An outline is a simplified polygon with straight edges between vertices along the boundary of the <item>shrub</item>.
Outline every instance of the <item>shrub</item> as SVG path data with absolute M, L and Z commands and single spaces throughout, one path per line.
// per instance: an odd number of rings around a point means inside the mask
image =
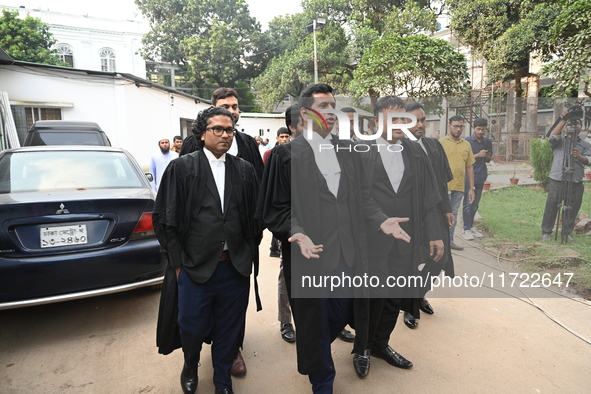
M 535 138 L 530 140 L 530 151 L 531 165 L 534 169 L 534 174 L 533 176 L 534 180 L 538 181 L 543 188 L 547 190 L 549 183 L 549 176 L 553 159 L 553 153 L 547 138 Z

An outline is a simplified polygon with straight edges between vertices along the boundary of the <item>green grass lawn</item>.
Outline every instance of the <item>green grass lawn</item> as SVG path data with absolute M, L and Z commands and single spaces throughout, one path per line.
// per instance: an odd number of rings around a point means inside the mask
M 564 245 L 560 245 L 560 233 L 557 241 L 541 242 L 541 225 L 547 193 L 537 187 L 528 187 L 512 186 L 507 188 L 493 190 L 483 193 L 479 206 L 479 212 L 484 220 L 477 224 L 484 227 L 492 236 L 483 240 L 484 246 L 491 246 L 503 249 L 515 249 L 518 244 L 520 251 L 513 252 L 509 251 L 503 255 L 508 258 L 520 260 L 519 265 L 524 271 L 575 272 L 573 279 L 581 295 L 591 295 L 591 237 L 581 234 L 571 234 L 576 241 Z M 591 213 L 591 185 L 587 184 L 580 213 Z M 569 258 L 563 257 L 572 253 L 567 248 L 580 253 L 579 258 Z

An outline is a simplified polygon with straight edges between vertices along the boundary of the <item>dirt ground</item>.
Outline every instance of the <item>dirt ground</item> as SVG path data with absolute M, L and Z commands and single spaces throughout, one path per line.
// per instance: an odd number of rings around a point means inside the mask
M 357 378 L 352 365 L 351 344 L 338 340 L 332 345 L 337 373 L 334 393 L 502 393 L 591 393 L 591 376 L 589 368 L 591 345 L 575 335 L 591 340 L 591 303 L 567 298 L 543 289 L 521 288 L 537 306 L 532 305 L 522 292 L 500 287 L 495 289 L 486 288 L 462 298 L 452 294 L 439 296 L 437 290 L 428 297 L 436 313 L 422 318 L 416 331 L 408 329 L 400 319 L 390 341 L 392 347 L 415 364 L 411 370 L 397 369 L 378 359 L 372 359 L 370 375 L 364 380 Z M 0 393 L 77 393 L 180 393 L 179 375 L 182 364 L 182 354 L 179 350 L 168 356 L 158 355 L 155 346 L 155 326 L 159 297 L 158 291 L 142 290 L 70 302 L 0 312 Z M 257 313 L 252 296 L 248 314 L 244 356 L 248 369 L 246 377 L 233 380 L 236 394 L 281 393 L 311 393 L 307 377 L 296 373 L 295 346 L 280 339 L 277 317 L 277 276 L 280 259 L 268 257 L 269 233 L 260 245 L 262 258 L 259 280 L 264 309 Z M 463 242 L 466 249 L 454 255 L 457 274 L 481 275 L 490 273 L 497 278 L 501 270 L 494 258 Z M 211 357 L 207 346 L 203 349 L 198 393 L 213 393 Z

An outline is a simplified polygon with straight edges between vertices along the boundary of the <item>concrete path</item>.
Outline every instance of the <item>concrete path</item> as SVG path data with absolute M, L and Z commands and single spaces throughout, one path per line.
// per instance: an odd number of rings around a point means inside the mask
M 372 359 L 370 375 L 364 380 L 358 379 L 352 366 L 351 344 L 337 340 L 332 346 L 337 372 L 334 393 L 591 393 L 591 345 L 565 329 L 527 301 L 517 289 L 501 288 L 497 280 L 493 290 L 484 286 L 467 298 L 456 298 L 460 293 L 449 293 L 442 299 L 436 290 L 428 298 L 437 313 L 422 318 L 416 331 L 408 329 L 400 319 L 391 339 L 391 346 L 415 364 L 411 370 L 397 369 L 378 359 Z M 155 344 L 155 327 L 159 295 L 149 289 L 58 304 L 0 312 L 0 394 L 35 393 L 98 393 L 180 393 L 179 376 L 183 356 L 179 350 L 168 356 L 157 355 Z M 295 346 L 280 339 L 277 311 L 276 280 L 280 259 L 267 257 L 271 234 L 267 233 L 261 245 L 262 262 L 259 280 L 264 310 L 257 313 L 251 297 L 244 354 L 248 369 L 246 377 L 234 380 L 234 391 L 238 394 L 281 393 L 311 393 L 307 378 L 296 373 Z M 526 293 L 550 297 L 532 299 L 564 326 L 591 340 L 591 303 L 569 299 L 542 289 L 522 288 Z M 459 275 L 479 276 L 492 274 L 496 279 L 502 272 L 495 258 L 458 238 L 467 248 L 454 256 Z M 214 393 L 209 347 L 205 345 L 202 355 L 198 393 Z M 505 295 L 501 291 L 520 294 L 520 299 Z M 508 272 L 515 271 L 511 266 L 503 266 Z

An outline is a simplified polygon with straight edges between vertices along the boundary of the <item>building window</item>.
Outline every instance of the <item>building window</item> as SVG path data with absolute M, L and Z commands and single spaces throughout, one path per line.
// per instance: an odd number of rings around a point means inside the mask
M 108 48 L 103 48 L 102 50 L 101 48 L 99 55 L 100 55 L 101 65 L 101 71 L 114 72 L 116 71 L 116 65 L 115 61 L 116 57 L 114 52 L 112 49 Z
M 61 61 L 69 64 L 73 67 L 74 66 L 73 57 L 73 51 L 71 47 L 67 45 L 63 44 L 59 44 L 56 49 Z
M 29 107 L 25 107 L 25 113 L 26 125 L 27 131 L 33 124 L 33 123 L 39 120 L 61 120 L 61 108 L 47 108 Z

